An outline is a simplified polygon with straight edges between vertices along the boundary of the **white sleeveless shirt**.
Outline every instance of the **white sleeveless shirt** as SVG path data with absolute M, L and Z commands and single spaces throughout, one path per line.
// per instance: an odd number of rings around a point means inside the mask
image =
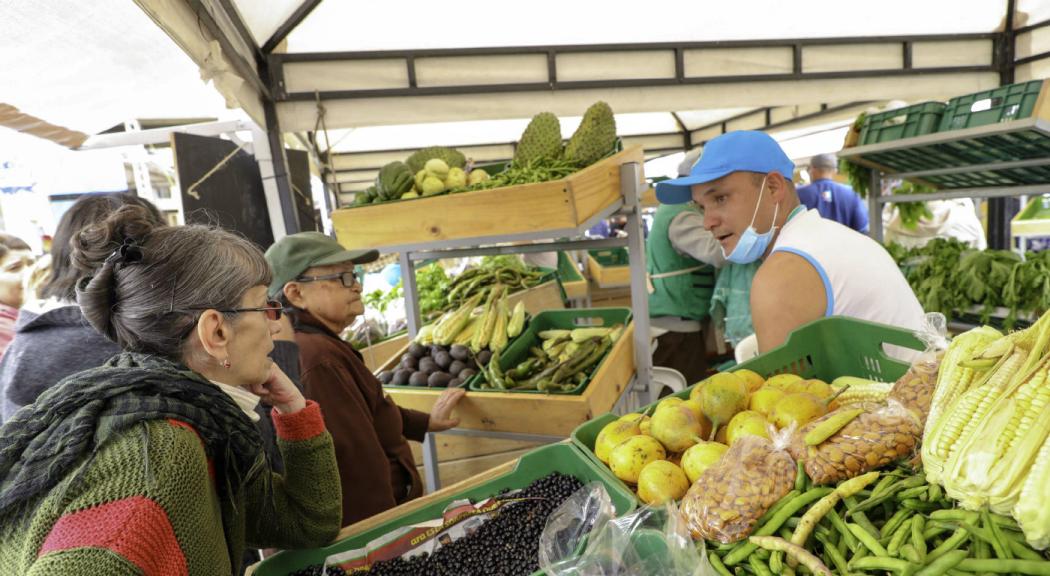
M 814 208 L 794 214 L 785 224 L 775 242 L 772 253 L 783 252 L 795 254 L 805 259 L 817 272 L 823 281 L 827 305 L 825 316 L 844 316 L 886 324 L 910 330 L 919 330 L 923 323 L 924 312 L 914 293 L 896 264 L 887 251 L 873 239 L 832 220 L 822 218 Z

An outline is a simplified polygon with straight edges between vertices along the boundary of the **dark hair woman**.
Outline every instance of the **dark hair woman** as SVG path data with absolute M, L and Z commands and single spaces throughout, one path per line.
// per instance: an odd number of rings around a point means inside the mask
M 77 297 L 87 322 L 126 350 L 101 367 L 73 375 L 51 388 L 0 428 L 0 573 L 127 574 L 229 574 L 238 572 L 245 545 L 286 548 L 323 546 L 339 529 L 341 498 L 332 442 L 316 403 L 309 402 L 268 356 L 279 328 L 280 308 L 266 301 L 271 274 L 260 250 L 242 237 L 206 226 L 158 227 L 142 207 L 124 206 L 99 225 L 87 228 L 75 238 L 73 258 L 77 268 L 92 275 L 78 282 Z M 260 396 L 275 407 L 272 416 L 289 474 L 281 477 L 271 471 L 251 415 Z
M 132 194 L 119 193 L 81 196 L 60 219 L 52 245 L 51 276 L 41 289 L 42 301 L 27 301 L 17 317 L 14 338 L 0 363 L 0 423 L 11 417 L 18 408 L 31 403 L 45 390 L 67 376 L 86 369 L 98 367 L 120 350 L 117 344 L 92 329 L 76 304 L 75 283 L 82 273 L 74 266 L 72 240 L 85 227 L 99 223 L 123 206 L 138 206 L 151 224 L 159 226 L 164 223 L 160 213 L 151 203 Z

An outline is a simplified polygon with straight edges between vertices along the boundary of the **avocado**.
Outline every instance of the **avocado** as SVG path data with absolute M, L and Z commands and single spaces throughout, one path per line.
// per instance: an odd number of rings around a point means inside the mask
M 419 361 L 414 357 L 410 355 L 406 354 L 401 360 L 400 367 L 407 369 L 413 370 L 417 369 Z
M 424 372 L 420 371 L 411 374 L 408 383 L 411 386 L 417 386 L 419 387 L 426 386 L 428 382 L 428 375 Z
M 463 385 L 463 381 L 461 379 L 457 378 L 452 378 L 454 379 L 450 380 L 447 386 L 449 388 L 455 388 L 459 387 Z
M 492 355 L 491 351 L 487 350 L 483 350 L 476 355 L 478 365 L 487 366 Z
M 410 378 L 412 374 L 412 370 L 402 368 L 396 371 L 392 381 L 392 385 L 400 386 L 404 386 L 408 385 Z
M 453 359 L 449 352 L 441 351 L 433 357 L 438 366 L 442 369 L 447 369 L 453 363 Z
M 477 370 L 470 368 L 465 368 L 458 374 L 458 378 L 465 381 L 477 374 Z
M 454 360 L 450 365 L 447 370 L 454 378 L 459 376 L 462 371 L 466 368 L 466 364 L 459 360 Z
M 432 358 L 428 357 L 424 357 L 419 361 L 418 370 L 427 373 L 428 375 L 434 372 L 438 371 L 439 368 L 437 364 Z
M 449 373 L 437 371 L 430 375 L 427 381 L 427 385 L 431 387 L 447 387 L 452 378 L 452 377 Z
M 392 371 L 388 370 L 385 370 L 380 372 L 377 376 L 377 378 L 382 384 L 386 385 L 391 383 L 394 375 Z
M 421 358 L 427 355 L 427 347 L 415 342 L 413 342 L 408 349 L 408 353 L 417 359 Z
M 466 361 L 471 357 L 471 353 L 469 348 L 465 346 L 457 344 L 453 344 L 450 349 L 450 353 L 453 359 L 462 361 Z

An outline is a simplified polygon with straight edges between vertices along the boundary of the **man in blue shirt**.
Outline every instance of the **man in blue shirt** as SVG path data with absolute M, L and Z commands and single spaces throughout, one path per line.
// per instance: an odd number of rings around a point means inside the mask
M 800 202 L 808 208 L 817 210 L 823 218 L 834 220 L 859 232 L 867 233 L 869 228 L 867 208 L 865 204 L 850 186 L 835 182 L 832 178 L 837 170 L 837 160 L 835 154 L 820 154 L 811 159 L 809 172 L 811 177 L 811 184 L 797 188 L 797 192 Z

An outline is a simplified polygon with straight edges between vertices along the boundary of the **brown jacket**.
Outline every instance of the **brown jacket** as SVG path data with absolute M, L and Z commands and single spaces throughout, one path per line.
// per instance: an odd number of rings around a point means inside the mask
M 315 401 L 322 407 L 327 427 L 333 438 L 342 487 L 343 501 L 343 525 L 348 525 L 377 514 L 422 494 L 422 486 L 407 439 L 422 441 L 429 424 L 429 414 L 398 407 L 383 391 L 380 383 L 365 365 L 360 354 L 308 313 L 299 311 L 295 322 L 296 340 L 300 348 L 301 380 L 305 397 Z

